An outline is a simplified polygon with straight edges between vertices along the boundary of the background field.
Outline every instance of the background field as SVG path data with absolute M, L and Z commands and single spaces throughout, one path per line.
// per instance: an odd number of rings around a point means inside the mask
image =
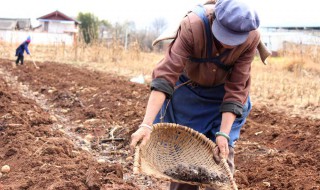
M 143 116 L 148 96 L 151 70 L 162 57 L 163 53 L 148 53 L 140 51 L 137 44 L 126 50 L 115 42 L 110 49 L 100 45 L 79 45 L 74 48 L 66 46 L 29 46 L 35 61 L 40 66 L 39 70 L 35 69 L 29 56 L 25 56 L 26 62 L 25 66 L 12 67 L 16 44 L 1 44 L 0 49 L 0 109 L 0 148 L 0 165 L 9 164 L 12 170 L 9 174 L 4 173 L 0 179 L 0 189 L 148 189 L 165 189 L 166 183 L 142 176 L 132 177 L 132 156 L 128 148 L 131 133 L 135 131 Z M 317 60 L 308 55 L 301 54 L 301 51 L 280 53 L 279 57 L 270 57 L 268 66 L 263 65 L 257 56 L 252 66 L 252 84 L 251 95 L 253 103 L 253 109 L 246 124 L 241 131 L 241 137 L 236 146 L 236 163 L 237 169 L 235 176 L 239 189 L 298 189 L 313 190 L 320 189 L 319 173 L 320 131 L 320 66 Z M 139 84 L 130 82 L 131 77 L 143 76 L 146 84 Z
M 320 100 L 320 59 L 317 58 L 318 54 L 308 53 L 315 47 L 306 47 L 292 46 L 288 46 L 286 52 L 279 52 L 279 56 L 268 58 L 268 65 L 263 65 L 257 56 L 252 65 L 252 85 L 251 94 L 253 98 L 253 102 L 257 102 L 271 106 L 280 111 L 287 112 L 291 115 L 301 115 L 314 118 L 320 118 L 320 112 L 319 108 Z M 163 52 L 157 53 L 148 53 L 140 51 L 138 43 L 131 45 L 128 50 L 124 50 L 124 47 L 115 42 L 108 47 L 101 45 L 80 45 L 76 47 L 64 46 L 31 46 L 31 52 L 33 52 L 33 56 L 36 61 L 44 61 L 49 60 L 53 62 L 61 62 L 74 65 L 81 66 L 103 72 L 112 73 L 130 78 L 142 75 L 144 76 L 146 83 L 150 82 L 152 70 L 157 63 L 163 56 Z M 0 55 L 4 58 L 12 59 L 16 45 L 2 44 L 0 51 Z M 26 57 L 27 60 L 31 58 Z

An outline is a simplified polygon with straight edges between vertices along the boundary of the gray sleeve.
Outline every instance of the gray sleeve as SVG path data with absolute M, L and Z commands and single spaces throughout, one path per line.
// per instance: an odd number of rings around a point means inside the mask
M 170 99 L 172 96 L 174 89 L 167 80 L 160 78 L 156 78 L 152 80 L 151 85 L 151 90 L 154 90 L 162 92 L 166 94 L 166 98 Z
M 223 102 L 220 108 L 220 112 L 229 112 L 234 113 L 237 117 L 238 118 L 242 116 L 243 112 L 243 105 L 238 102 Z

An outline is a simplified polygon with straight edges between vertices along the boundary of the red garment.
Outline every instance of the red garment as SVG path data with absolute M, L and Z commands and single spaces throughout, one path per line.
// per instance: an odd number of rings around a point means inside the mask
M 233 65 L 233 69 L 229 72 L 226 71 L 218 67 L 212 63 L 196 63 L 189 60 L 190 57 L 199 58 L 206 58 L 206 46 L 205 27 L 203 22 L 195 13 L 191 12 L 182 20 L 177 36 L 170 46 L 164 58 L 159 63 L 153 72 L 153 80 L 158 79 L 164 79 L 173 87 L 181 74 L 183 73 L 194 82 L 200 85 L 209 87 L 218 85 L 224 83 L 226 92 L 223 102 L 232 102 L 244 105 L 249 94 L 250 84 L 250 78 L 251 64 L 256 53 L 256 49 L 260 40 L 260 35 L 257 30 L 251 31 L 246 42 L 232 49 L 230 53 L 221 59 L 222 62 L 227 65 Z M 226 50 L 215 40 L 213 46 L 212 56 L 217 56 Z M 213 5 L 204 5 L 207 9 L 207 15 L 212 25 L 213 19 Z

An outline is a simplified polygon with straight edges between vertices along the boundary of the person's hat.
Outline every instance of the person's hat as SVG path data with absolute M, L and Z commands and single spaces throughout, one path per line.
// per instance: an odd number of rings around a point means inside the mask
M 32 37 L 28 36 L 26 42 L 29 43 L 31 42 L 31 38 Z
M 212 31 L 215 37 L 222 43 L 227 45 L 234 46 L 239 45 L 245 42 L 248 37 L 250 31 L 257 29 L 259 27 L 260 21 L 256 11 L 240 0 L 220 0 L 216 3 L 215 10 L 215 19 L 212 26 Z

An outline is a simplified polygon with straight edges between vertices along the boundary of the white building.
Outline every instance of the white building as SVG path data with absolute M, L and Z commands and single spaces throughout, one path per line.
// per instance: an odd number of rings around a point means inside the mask
M 38 18 L 39 23 L 37 23 L 37 26 L 31 26 L 31 22 L 30 19 L 22 19 L 4 18 L 0 18 L 0 42 L 15 43 L 22 43 L 29 35 L 31 38 L 31 43 L 34 44 L 44 44 L 42 45 L 56 44 L 73 45 L 76 41 L 78 29 L 80 22 L 58 11 L 56 11 L 51 13 L 44 16 Z
M 320 23 L 318 26 L 300 25 L 287 25 L 283 24 L 285 25 L 268 26 L 264 26 L 260 28 L 261 36 L 262 40 L 268 48 L 269 49 L 273 52 L 278 52 L 278 51 L 283 49 L 285 43 L 291 43 L 303 45 L 320 45 Z
M 69 17 L 62 13 L 58 11 L 56 11 L 38 18 L 36 19 L 40 22 L 41 26 L 38 30 L 41 32 L 56 33 L 77 33 L 78 31 L 78 27 L 80 23 L 76 20 L 70 17 Z

